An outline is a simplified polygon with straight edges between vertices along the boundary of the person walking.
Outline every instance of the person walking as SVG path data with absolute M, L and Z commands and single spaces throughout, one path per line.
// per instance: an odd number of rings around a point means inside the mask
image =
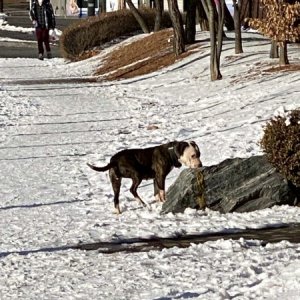
M 54 30 L 56 25 L 54 12 L 52 5 L 49 0 L 32 0 L 32 4 L 30 12 L 30 16 L 33 24 L 35 27 L 36 37 L 38 45 L 38 58 L 43 61 L 44 57 L 44 45 L 46 50 L 48 59 L 52 58 L 51 50 L 49 42 L 49 31 L 50 29 Z

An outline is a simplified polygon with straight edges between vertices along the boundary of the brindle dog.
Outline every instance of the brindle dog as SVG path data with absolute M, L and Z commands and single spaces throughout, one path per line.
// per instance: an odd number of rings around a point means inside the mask
M 194 141 L 189 142 L 183 141 L 182 142 L 174 141 L 158 146 L 141 149 L 127 149 L 119 152 L 112 156 L 109 163 L 103 167 L 97 167 L 88 163 L 87 165 L 95 171 L 101 172 L 109 170 L 109 174 L 114 193 L 114 205 L 117 213 L 120 214 L 119 197 L 122 178 L 132 178 L 132 184 L 130 191 L 137 200 L 146 206 L 145 202 L 140 198 L 137 192 L 137 188 L 144 179 L 154 179 L 154 194 L 156 199 L 160 201 L 165 201 L 165 179 L 172 169 L 173 167 L 180 168 L 183 164 L 188 167 L 193 168 L 197 168 L 202 166 L 200 159 L 200 152 L 198 147 Z

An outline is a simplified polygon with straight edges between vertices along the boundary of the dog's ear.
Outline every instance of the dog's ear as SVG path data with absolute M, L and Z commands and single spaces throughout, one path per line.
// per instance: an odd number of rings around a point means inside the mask
M 189 146 L 190 145 L 186 142 L 177 142 L 174 146 L 174 151 L 177 157 L 179 158 L 183 155 L 185 148 Z
M 194 148 L 199 156 L 200 156 L 200 151 L 198 145 L 193 141 L 190 142 L 190 143 Z

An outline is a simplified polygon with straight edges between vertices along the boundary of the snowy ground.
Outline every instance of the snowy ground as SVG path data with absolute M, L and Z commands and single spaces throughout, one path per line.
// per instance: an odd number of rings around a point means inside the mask
M 262 247 L 260 241 L 238 240 L 209 242 L 184 249 L 175 248 L 144 253 L 101 254 L 96 251 L 63 250 L 65 246 L 86 242 L 124 240 L 135 237 L 168 237 L 177 235 L 232 231 L 236 229 L 269 227 L 299 221 L 300 208 L 284 206 L 250 213 L 221 214 L 209 210 L 203 211 L 188 210 L 183 214 L 160 216 L 161 205 L 153 200 L 151 181 L 144 181 L 138 192 L 152 207 L 151 211 L 140 206 L 129 194 L 130 181 L 123 182 L 120 200 L 122 215 L 113 215 L 113 196 L 107 173 L 97 173 L 86 167 L 86 161 L 101 165 L 109 161 L 110 156 L 121 149 L 156 145 L 172 140 L 194 140 L 201 147 L 203 165 L 212 165 L 230 157 L 247 157 L 261 153 L 258 143 L 262 135 L 262 129 L 267 120 L 277 112 L 300 106 L 300 72 L 264 74 L 261 69 L 263 63 L 268 62 L 269 42 L 256 33 L 244 33 L 244 55 L 234 55 L 233 39 L 225 40 L 222 58 L 222 70 L 223 80 L 215 82 L 209 80 L 209 50 L 205 34 L 199 33 L 198 39 L 203 39 L 203 49 L 178 64 L 153 74 L 131 80 L 103 83 L 81 83 L 76 79 L 91 77 L 94 69 L 101 61 L 101 56 L 83 62 L 71 63 L 58 59 L 40 61 L 36 59 L 0 59 L 0 227 L 0 299 L 233 299 L 300 299 L 300 245 L 283 242 Z M 289 48 L 290 63 L 299 63 L 299 45 L 291 44 Z M 173 182 L 181 171 L 175 170 L 168 176 L 167 187 Z M 159 129 L 149 130 L 148 125 L 156 125 Z

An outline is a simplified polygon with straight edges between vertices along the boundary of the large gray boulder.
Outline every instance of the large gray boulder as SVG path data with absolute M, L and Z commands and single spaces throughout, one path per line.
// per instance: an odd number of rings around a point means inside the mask
M 300 191 L 276 171 L 267 160 L 265 156 L 254 156 L 249 158 L 242 158 L 228 159 L 215 166 L 205 167 L 201 169 L 187 169 L 183 170 L 177 179 L 168 190 L 166 196 L 166 202 L 163 204 L 161 213 L 166 213 L 170 212 L 174 213 L 183 212 L 187 208 L 203 209 L 205 207 L 225 213 L 234 211 L 239 212 L 247 212 L 271 207 L 275 205 L 297 205 L 300 200 Z

